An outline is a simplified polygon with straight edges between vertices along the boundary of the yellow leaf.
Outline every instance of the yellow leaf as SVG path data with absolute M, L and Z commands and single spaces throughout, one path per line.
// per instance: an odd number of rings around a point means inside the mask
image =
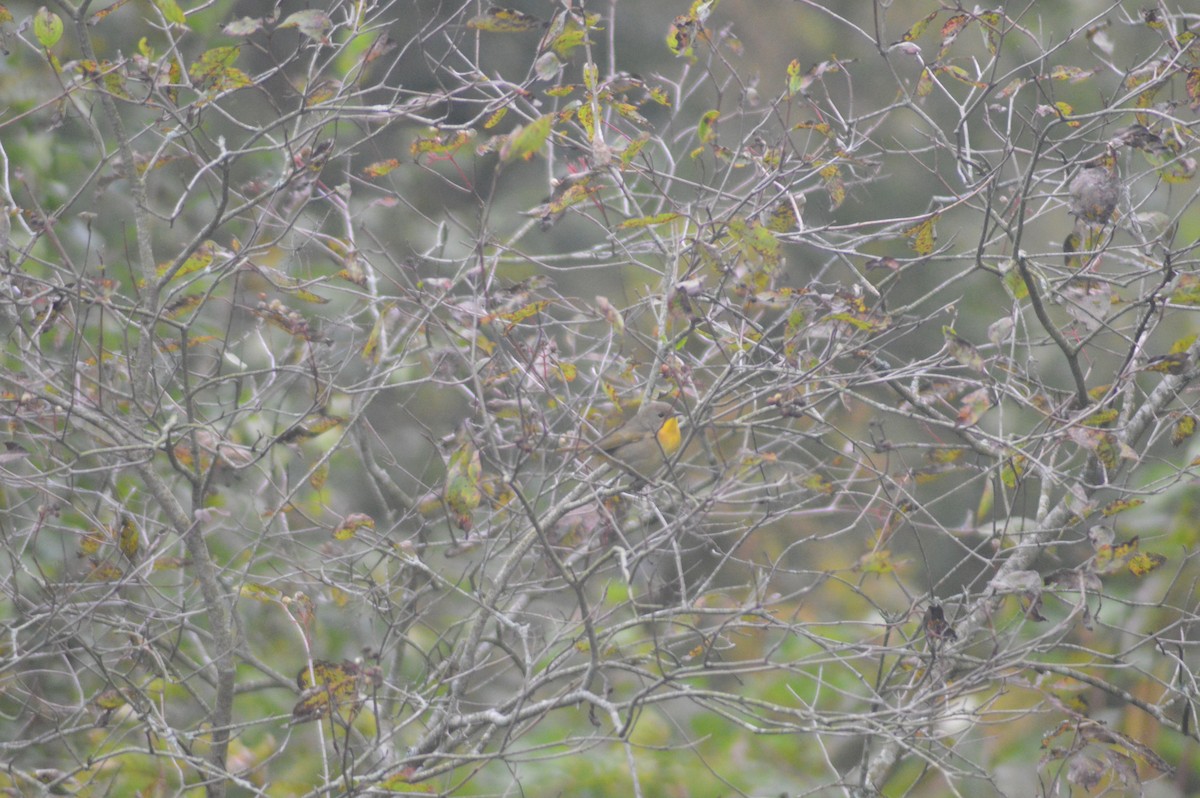
M 281 592 L 275 588 L 254 583 L 244 583 L 241 587 L 239 593 L 241 597 L 253 599 L 265 603 L 276 602 L 280 600 L 282 596 Z
M 1192 415 L 1186 415 L 1179 418 L 1174 425 L 1172 432 L 1171 441 L 1174 446 L 1178 446 L 1192 437 L 1195 432 L 1197 419 Z
M 934 226 L 940 214 L 934 214 L 921 222 L 903 232 L 910 240 L 910 247 L 920 255 L 928 255 L 932 253 L 936 236 Z
M 1134 575 L 1140 577 L 1145 575 L 1155 570 L 1166 562 L 1166 558 L 1162 555 L 1152 552 L 1139 552 L 1131 557 L 1127 564 L 1129 571 Z
M 137 529 L 133 522 L 129 517 L 125 517 L 122 522 L 118 535 L 118 546 L 120 550 L 129 560 L 134 561 L 139 550 L 140 542 L 140 537 Z
M 472 18 L 467 23 L 468 28 L 487 32 L 506 33 L 516 33 L 532 31 L 541 27 L 542 21 L 536 17 L 514 9 L 498 8 L 494 7 L 488 9 L 485 13 Z
M 366 529 L 374 529 L 375 525 L 374 519 L 368 515 L 360 513 L 355 513 L 346 516 L 334 531 L 334 538 L 338 540 L 348 540 L 355 536 L 359 530 Z
M 681 214 L 673 212 L 666 212 L 650 216 L 625 220 L 619 226 L 623 229 L 633 229 L 664 224 L 679 218 Z
M 860 558 L 855 566 L 855 571 L 862 573 L 871 573 L 880 575 L 891 573 L 894 569 L 890 550 L 881 550 L 867 553 Z
M 1144 504 L 1144 499 L 1122 499 L 1111 502 L 1101 510 L 1102 515 L 1106 517 L 1114 515 L 1127 510 L 1135 508 Z
M 393 158 L 382 161 L 377 161 L 364 168 L 362 173 L 367 179 L 372 179 L 384 176 L 400 166 L 400 160 Z

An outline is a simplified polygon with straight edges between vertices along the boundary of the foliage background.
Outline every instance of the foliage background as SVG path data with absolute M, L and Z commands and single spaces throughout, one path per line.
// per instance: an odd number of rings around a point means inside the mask
M 6 8 L 0 82 L 2 414 L 3 660 L 0 664 L 0 785 L 13 794 L 853 795 L 1190 794 L 1195 785 L 1195 484 L 1196 132 L 1200 76 L 1195 13 L 1168 4 L 1049 2 L 975 12 L 924 2 L 529 3 L 496 12 L 477 2 L 344 2 L 301 6 L 133 1 Z M 684 421 L 684 450 L 646 486 L 598 463 L 588 444 L 652 394 L 673 398 Z M 1122 189 L 1114 216 L 1091 225 L 1069 214 L 1072 181 L 1085 162 L 1108 154 Z

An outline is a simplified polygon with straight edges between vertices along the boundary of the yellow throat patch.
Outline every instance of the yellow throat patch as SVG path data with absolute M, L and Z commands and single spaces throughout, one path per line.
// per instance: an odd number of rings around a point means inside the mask
M 664 453 L 669 456 L 675 453 L 680 447 L 682 438 L 677 416 L 671 416 L 662 425 L 657 432 L 656 437 L 659 445 Z

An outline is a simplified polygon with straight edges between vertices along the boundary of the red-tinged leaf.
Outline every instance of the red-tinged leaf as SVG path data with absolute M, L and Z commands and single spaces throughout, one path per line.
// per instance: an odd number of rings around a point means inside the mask
M 940 32 L 941 40 L 940 48 L 938 56 L 939 60 L 944 57 L 957 37 L 965 27 L 971 21 L 971 17 L 966 14 L 956 14 L 946 21 L 943 25 Z
M 367 179 L 372 179 L 384 176 L 400 166 L 400 160 L 393 158 L 382 161 L 377 161 L 364 168 L 362 173 Z
M 666 36 L 666 43 L 672 54 L 678 57 L 690 57 L 693 53 L 693 45 L 700 28 L 700 23 L 691 15 L 678 15 L 673 21 Z
M 1185 84 L 1186 89 L 1189 99 L 1189 106 L 1192 111 L 1200 110 L 1200 69 L 1190 69 Z
M 332 19 L 324 12 L 316 9 L 308 9 L 295 12 L 286 17 L 277 27 L 281 29 L 295 28 L 304 35 L 317 42 L 323 44 L 328 44 L 327 36 L 333 25 Z
M 944 65 L 937 68 L 939 72 L 948 75 L 954 79 L 977 88 L 986 89 L 989 85 L 985 82 L 979 81 L 970 76 L 964 68 L 954 65 Z
M 699 141 L 703 144 L 708 144 L 714 141 L 716 137 L 717 123 L 720 117 L 720 112 L 716 110 L 709 110 L 701 118 L 697 130 L 697 134 Z
M 390 35 L 385 31 L 376 38 L 363 56 L 361 62 L 364 66 L 369 64 L 380 58 L 398 47 L 398 43 L 391 39 Z
M 957 14 L 946 21 L 943 25 L 940 32 L 941 37 L 944 44 L 956 38 L 965 26 L 970 23 L 971 17 L 966 14 Z
M 959 426 L 966 427 L 974 426 L 992 406 L 992 402 L 988 388 L 982 387 L 964 396 L 961 401 L 961 405 L 956 419 Z
M 472 18 L 467 23 L 468 28 L 487 32 L 500 33 L 515 33 L 526 32 L 540 29 L 543 23 L 536 17 L 518 10 L 505 8 L 491 7 L 483 14 Z
M 901 268 L 901 264 L 895 257 L 886 256 L 870 260 L 864 264 L 864 268 L 868 271 L 882 269 L 895 272 Z
M 1002 99 L 1006 99 L 1016 94 L 1017 91 L 1029 82 L 1026 78 L 1014 78 L 999 91 L 997 96 Z

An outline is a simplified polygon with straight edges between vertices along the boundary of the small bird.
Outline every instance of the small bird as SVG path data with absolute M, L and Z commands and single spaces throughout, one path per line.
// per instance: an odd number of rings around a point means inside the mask
M 678 418 L 671 404 L 660 401 L 651 401 L 642 405 L 631 419 L 597 440 L 594 446 L 607 461 L 632 474 L 640 480 L 649 480 L 681 446 L 682 436 Z
M 1120 194 L 1119 176 L 1117 171 L 1115 154 L 1111 148 L 1105 154 L 1085 163 L 1069 185 L 1070 199 L 1070 211 L 1079 221 L 1093 225 L 1103 225 L 1108 223 L 1116 208 Z

